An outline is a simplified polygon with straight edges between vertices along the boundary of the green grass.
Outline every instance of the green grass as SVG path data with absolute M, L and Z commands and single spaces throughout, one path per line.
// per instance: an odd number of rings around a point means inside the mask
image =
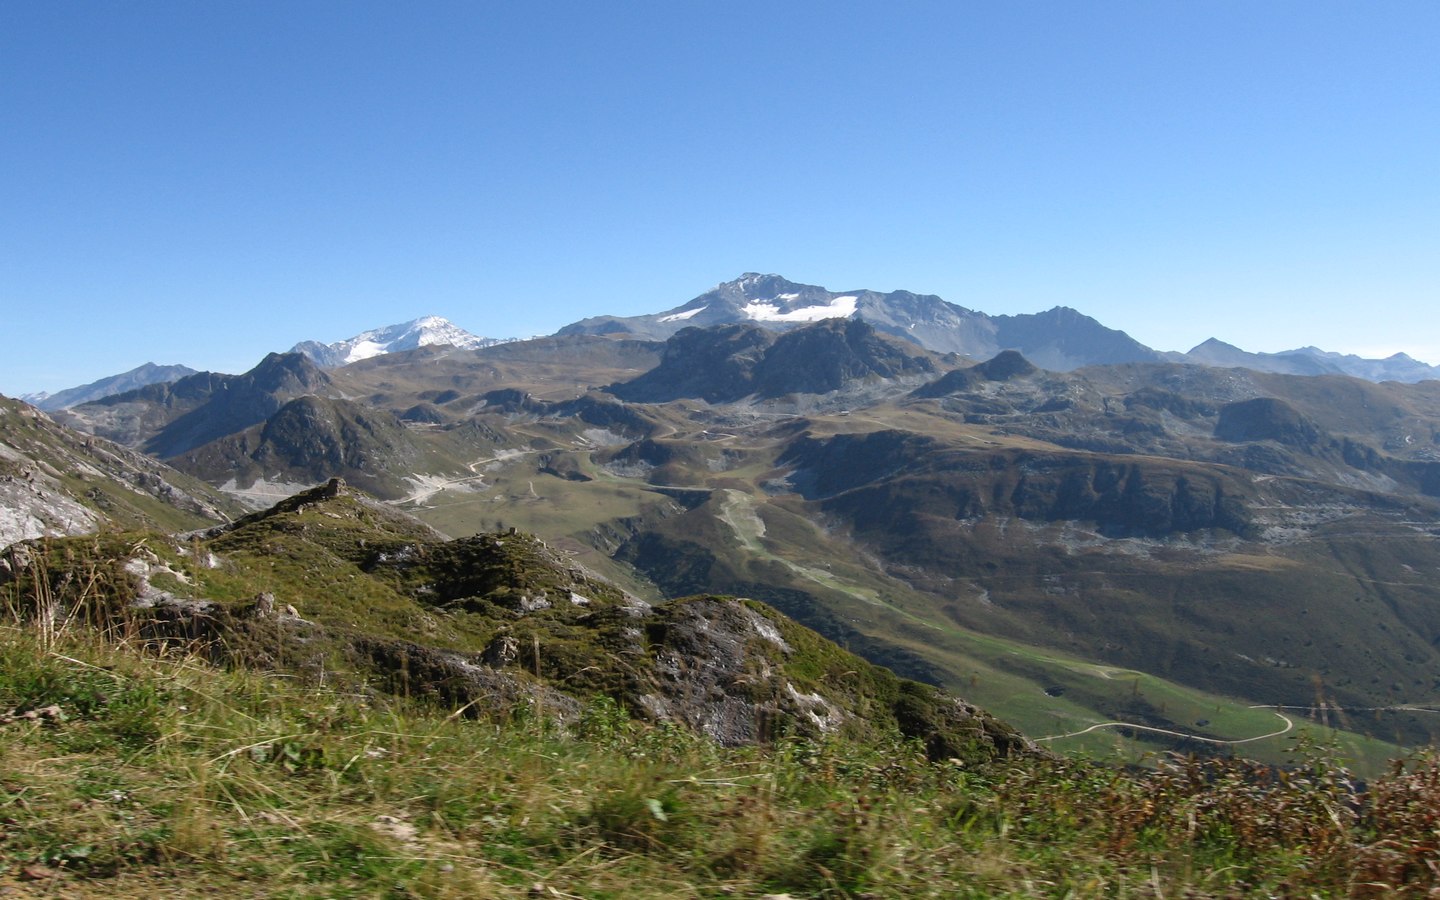
M 1428 823 L 1440 793 L 1440 768 L 1427 758 L 1377 780 L 1363 797 L 1326 750 L 1291 744 L 1295 765 L 1283 772 L 1247 764 L 1163 759 L 1151 774 L 1082 763 L 1030 760 L 975 767 L 929 762 L 915 743 L 782 740 L 768 747 L 726 749 L 675 727 L 636 724 L 612 704 L 598 703 L 568 730 L 520 709 L 473 721 L 415 703 L 339 693 L 261 674 L 217 670 L 188 655 L 149 656 L 76 630 L 46 649 L 32 632 L 7 625 L 0 637 L 0 883 L 48 896 L 487 897 L 824 897 L 1380 896 L 1421 896 L 1436 885 Z
M 733 580 L 783 585 L 819 598 L 845 628 L 906 652 L 932 666 L 932 676 L 957 695 L 988 709 L 1033 737 L 1070 735 L 1106 721 L 1133 722 L 1218 741 L 1247 741 L 1236 745 L 1189 740 L 1157 732 L 1108 728 L 1046 742 L 1058 753 L 1136 760 L 1151 752 L 1175 748 L 1212 753 L 1241 753 L 1277 764 L 1285 759 L 1286 736 L 1249 740 L 1276 732 L 1285 725 L 1271 710 L 1252 708 L 1259 701 L 1226 696 L 1125 667 L 1092 662 L 1056 649 L 1038 647 L 1010 637 L 982 633 L 959 623 L 935 597 L 914 591 L 858 554 L 812 552 L 834 546 L 811 521 L 782 506 L 731 489 L 674 525 L 674 532 L 720 549 L 708 571 L 734 572 Z M 1307 721 L 1304 711 L 1289 711 L 1298 731 L 1314 731 L 1320 740 L 1339 742 L 1359 770 L 1372 774 L 1402 750 L 1402 745 L 1362 733 L 1351 719 L 1332 720 L 1338 731 Z M 679 570 L 683 547 L 678 543 L 668 547 L 667 565 Z M 727 589 L 744 592 L 739 583 Z
M 591 482 L 572 482 L 512 463 L 485 472 L 485 487 L 472 491 L 444 491 L 427 501 L 425 508 L 413 510 L 423 520 L 447 534 L 462 536 L 493 529 L 500 525 L 513 526 L 534 533 L 553 535 L 569 535 L 586 532 L 597 524 L 642 514 L 647 508 L 671 501 L 663 495 L 650 490 L 645 485 L 602 476 Z

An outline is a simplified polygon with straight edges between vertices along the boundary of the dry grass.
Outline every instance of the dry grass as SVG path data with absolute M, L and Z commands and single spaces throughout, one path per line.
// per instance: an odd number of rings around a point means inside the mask
M 635 724 L 613 705 L 603 705 L 567 732 L 521 709 L 477 721 L 418 706 L 314 690 L 287 679 L 218 671 L 187 655 L 147 656 L 71 628 L 44 647 L 33 630 L 6 626 L 0 643 L 0 883 L 16 896 L 459 897 L 791 897 L 1421 896 L 1436 887 L 1440 767 L 1428 756 L 1400 766 L 1362 792 L 1340 764 L 1306 747 L 1289 770 L 1228 761 L 1166 760 L 1149 774 L 1071 762 L 1013 764 L 984 770 L 927 762 L 915 746 L 782 741 L 771 748 L 727 750 L 679 729 Z

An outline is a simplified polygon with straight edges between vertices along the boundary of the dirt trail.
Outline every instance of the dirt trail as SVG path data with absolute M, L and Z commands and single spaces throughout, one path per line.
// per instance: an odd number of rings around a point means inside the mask
M 1202 737 L 1193 734 L 1134 723 L 1115 721 L 1096 724 L 1079 731 L 1058 735 L 1036 738 L 1037 743 L 1079 736 L 1106 728 L 1124 728 L 1174 736 L 1201 742 L 1220 745 L 1238 745 L 1281 736 L 1291 731 L 1295 726 L 1292 719 L 1276 710 L 1275 714 L 1286 724 L 1279 731 L 1243 739 L 1227 740 Z
M 1124 728 L 1174 736 L 1201 742 L 1220 745 L 1238 745 L 1278 737 L 1288 733 L 1295 727 L 1294 721 L 1280 710 L 1299 711 L 1313 711 L 1314 707 L 1290 705 L 1262 704 L 1248 707 L 1252 709 L 1270 709 L 1287 724 L 1279 731 L 1242 739 L 1228 740 L 1209 738 L 1187 733 L 1129 722 L 1115 721 L 1096 724 L 1081 730 L 1064 734 L 1035 738 L 1037 742 L 1053 741 L 1082 735 L 1106 728 Z M 1325 707 L 1326 711 L 1343 713 L 1352 712 L 1400 711 L 1422 713 L 1440 713 L 1440 709 L 1408 704 L 1368 707 Z

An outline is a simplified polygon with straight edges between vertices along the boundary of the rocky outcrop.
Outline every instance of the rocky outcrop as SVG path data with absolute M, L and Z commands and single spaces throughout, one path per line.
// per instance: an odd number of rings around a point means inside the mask
M 926 376 L 936 372 L 936 365 L 930 358 L 915 351 L 914 346 L 880 334 L 873 326 L 861 319 L 832 319 L 810 327 L 789 332 L 779 337 L 756 364 L 754 370 L 754 392 L 761 398 L 779 397 L 793 393 L 822 394 L 841 390 L 856 381 Z
M 1305 451 L 1314 450 L 1324 437 L 1320 427 L 1285 401 L 1269 397 L 1228 404 L 1220 409 L 1214 435 L 1222 440 L 1233 442 L 1245 442 L 1271 440 L 1286 446 Z
M 1003 382 L 1026 377 L 1041 371 L 1017 351 L 1007 350 L 987 361 L 968 368 L 952 370 L 940 378 L 913 391 L 910 396 L 917 399 L 926 399 L 946 396 L 960 392 L 974 390 L 987 382 Z
M 775 340 L 775 335 L 754 325 L 737 324 L 710 329 L 691 328 L 683 330 L 667 341 L 662 359 L 654 369 L 629 382 L 608 387 L 609 392 L 624 400 L 638 402 L 664 402 L 682 397 L 692 397 L 714 403 L 738 399 L 754 392 L 754 367 Z
M 154 534 L 80 543 L 31 542 L 14 545 L 0 571 L 0 603 L 30 620 L 82 622 L 142 642 L 184 646 L 222 664 L 262 667 L 437 702 L 470 715 L 511 714 L 519 705 L 564 723 L 577 717 L 597 695 L 612 698 L 635 715 L 682 724 L 727 745 L 766 741 L 783 734 L 838 735 L 865 741 L 895 732 L 923 741 L 932 757 L 974 761 L 1038 750 L 1000 722 L 933 687 L 908 682 L 842 649 L 763 604 L 728 596 L 695 596 L 652 606 L 594 577 L 533 536 L 512 531 L 449 541 L 335 480 L 230 525 L 176 539 Z M 220 599 L 246 585 L 262 586 L 237 602 Z
M 920 378 L 934 373 L 938 367 L 930 355 L 907 342 L 882 334 L 862 319 L 832 319 L 776 335 L 756 325 L 741 324 L 706 329 L 688 328 L 669 340 L 660 366 L 634 380 L 606 388 L 615 395 L 628 401 L 663 402 L 683 398 L 696 398 L 715 403 L 735 401 L 753 395 L 764 400 L 792 394 L 823 394 L 842 390 L 859 382 L 903 378 Z

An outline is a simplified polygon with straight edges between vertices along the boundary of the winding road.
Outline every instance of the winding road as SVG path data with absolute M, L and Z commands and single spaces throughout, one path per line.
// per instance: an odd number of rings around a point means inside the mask
M 1316 707 L 1292 705 L 1263 704 L 1247 707 L 1251 709 L 1269 709 L 1286 724 L 1283 728 L 1274 732 L 1242 739 L 1228 740 L 1209 738 L 1197 735 L 1135 723 L 1115 721 L 1096 724 L 1081 730 L 1064 734 L 1035 738 L 1036 742 L 1045 742 L 1075 737 L 1106 728 L 1124 728 L 1174 736 L 1194 741 L 1220 745 L 1238 745 L 1283 736 L 1294 729 L 1296 722 L 1280 710 L 1312 710 Z M 1440 709 L 1406 704 L 1374 707 L 1325 707 L 1327 711 L 1344 712 L 1404 711 L 1411 712 L 1440 713 Z

